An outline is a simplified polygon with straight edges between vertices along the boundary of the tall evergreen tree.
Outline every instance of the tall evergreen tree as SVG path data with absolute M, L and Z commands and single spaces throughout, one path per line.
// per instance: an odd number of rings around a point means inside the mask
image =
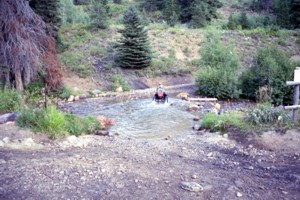
M 175 15 L 176 16 L 178 16 L 178 14 L 180 11 L 177 0 L 166 0 L 165 8 L 164 13 L 164 14 L 165 19 L 169 25 L 174 24 Z
M 148 39 L 147 31 L 145 29 L 141 18 L 137 10 L 134 6 L 130 6 L 124 13 L 123 19 L 125 28 L 122 30 L 120 32 L 122 36 L 116 48 L 117 51 L 116 62 L 118 65 L 124 68 L 140 69 L 149 66 L 151 61 L 151 54 L 150 45 Z
M 107 4 L 107 0 L 94 0 L 91 7 L 91 17 L 92 21 L 91 26 L 92 28 L 97 27 L 95 28 L 106 29 L 108 26 L 108 22 L 107 15 L 108 17 L 109 8 Z
M 291 22 L 295 29 L 296 28 L 300 28 L 300 0 L 292 0 L 291 5 Z
M 198 28 L 205 27 L 207 21 L 206 16 L 208 12 L 207 5 L 201 0 L 195 0 L 192 7 L 192 20 L 190 22 L 190 26 L 194 28 Z
M 59 11 L 60 5 L 60 0 L 30 0 L 30 6 L 37 14 L 41 16 L 43 20 L 51 26 L 51 30 L 48 30 L 52 36 L 57 37 L 57 33 L 59 28 L 61 24 L 61 19 Z
M 277 0 L 275 3 L 275 11 L 277 24 L 282 27 L 286 28 L 290 28 L 291 26 L 290 21 L 291 23 L 290 12 L 291 4 L 291 0 Z

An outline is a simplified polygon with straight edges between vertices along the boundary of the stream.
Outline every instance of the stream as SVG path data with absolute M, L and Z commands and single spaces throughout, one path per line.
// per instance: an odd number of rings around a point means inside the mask
M 103 100 L 97 99 L 89 99 L 77 103 L 69 104 L 67 107 L 72 113 L 78 116 L 95 116 L 102 115 L 107 117 L 113 119 L 115 123 L 109 130 L 112 133 L 117 133 L 121 136 L 131 138 L 154 139 L 161 139 L 171 137 L 185 136 L 193 133 L 192 129 L 193 125 L 193 119 L 194 115 L 186 111 L 185 103 L 181 100 L 171 98 L 168 101 L 172 103 L 159 104 L 149 99 L 132 100 L 125 102 L 103 102 Z

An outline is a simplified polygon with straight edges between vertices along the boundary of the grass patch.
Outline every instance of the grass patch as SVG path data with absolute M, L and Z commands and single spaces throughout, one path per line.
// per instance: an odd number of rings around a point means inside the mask
M 6 87 L 4 87 L 2 91 L 0 88 L 0 114 L 2 113 L 13 112 L 17 111 L 20 109 L 21 101 L 21 96 L 17 91 L 13 89 L 11 90 Z
M 234 111 L 226 113 L 225 114 L 217 115 L 214 113 L 208 113 L 203 116 L 203 119 L 201 125 L 204 128 L 211 129 L 209 130 L 216 131 L 225 132 L 233 128 L 243 132 L 248 130 L 252 127 L 244 120 L 244 114 L 240 112 Z
M 18 117 L 16 121 L 19 127 L 24 127 L 29 128 L 36 132 L 41 132 L 49 134 L 50 138 L 55 139 L 63 136 L 70 135 L 75 135 L 77 136 L 83 134 L 88 134 L 92 133 L 96 130 L 100 129 L 100 125 L 98 121 L 94 118 L 90 117 L 84 118 L 80 118 L 70 114 L 66 114 L 58 110 L 54 107 L 51 107 L 47 109 L 23 109 Z

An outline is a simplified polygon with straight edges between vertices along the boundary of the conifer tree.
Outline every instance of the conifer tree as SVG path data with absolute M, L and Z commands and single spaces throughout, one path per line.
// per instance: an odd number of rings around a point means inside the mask
M 166 6 L 164 11 L 164 15 L 165 19 L 170 26 L 174 25 L 174 20 L 177 15 L 178 17 L 179 9 L 180 11 L 177 0 L 166 0 Z
M 290 0 L 277 0 L 275 3 L 275 11 L 277 24 L 282 27 L 286 28 L 290 28 L 290 20 L 291 22 L 290 16 L 290 12 L 291 4 Z
M 108 27 L 107 16 L 109 11 L 109 7 L 107 5 L 107 0 L 94 0 L 91 7 L 91 17 L 92 21 L 91 26 L 92 28 L 97 27 L 95 28 L 105 29 Z
M 151 61 L 151 54 L 150 45 L 148 39 L 147 32 L 144 28 L 141 17 L 139 15 L 137 10 L 134 6 L 130 6 L 124 13 L 123 19 L 124 23 L 124 29 L 119 31 L 122 35 L 116 48 L 117 48 L 116 63 L 120 66 L 124 68 L 140 69 L 149 66 Z
M 194 28 L 200 28 L 206 26 L 206 16 L 208 12 L 208 10 L 205 3 L 204 3 L 200 0 L 195 0 L 192 7 L 192 19 L 190 23 L 190 26 Z
M 41 16 L 43 20 L 51 26 L 51 30 L 48 30 L 52 36 L 57 37 L 57 33 L 59 28 L 61 24 L 61 19 L 59 10 L 60 4 L 60 0 L 31 0 L 30 2 L 30 6 L 37 14 Z
M 300 28 L 300 0 L 292 0 L 291 5 L 291 22 L 295 29 L 296 28 Z

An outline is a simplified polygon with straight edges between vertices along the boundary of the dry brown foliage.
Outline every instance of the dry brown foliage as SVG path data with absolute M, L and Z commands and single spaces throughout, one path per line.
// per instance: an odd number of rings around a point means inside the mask
M 1 0 L 0 9 L 0 67 L 7 66 L 10 72 L 5 74 L 6 84 L 10 86 L 15 86 L 20 91 L 24 90 L 24 85 L 28 84 L 37 77 L 37 73 L 42 70 L 46 71 L 49 83 L 48 82 L 50 88 L 55 88 L 59 85 L 58 82 L 61 82 L 61 74 L 55 50 L 55 44 L 53 38 L 47 35 L 46 30 L 47 26 L 40 17 L 32 11 L 27 0 Z

